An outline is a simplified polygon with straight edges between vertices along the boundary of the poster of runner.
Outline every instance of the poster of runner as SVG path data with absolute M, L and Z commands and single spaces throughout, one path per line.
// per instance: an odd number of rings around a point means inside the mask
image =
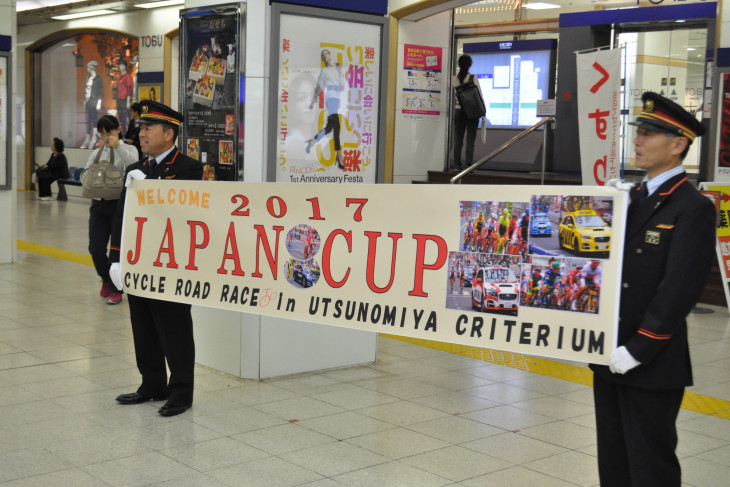
M 276 182 L 347 183 L 375 183 L 378 146 L 378 107 L 380 102 L 381 26 L 332 19 L 283 14 L 280 18 L 280 33 L 278 45 L 276 148 Z
M 128 293 L 198 305 L 433 340 L 587 362 L 606 363 L 615 344 L 622 247 L 613 248 L 601 259 L 580 255 L 549 254 L 530 247 L 524 252 L 522 227 L 534 201 L 570 200 L 575 187 L 546 187 L 512 186 L 344 185 L 198 182 L 198 181 L 136 181 L 127 193 L 122 251 L 123 283 Z M 610 188 L 581 188 L 580 201 L 610 201 L 612 208 L 626 208 L 628 195 Z M 478 217 L 495 216 L 502 211 L 493 230 L 498 236 L 500 218 L 508 233 L 515 219 L 512 237 L 485 249 L 484 231 L 490 226 Z M 625 211 L 615 211 L 611 237 L 623 242 Z

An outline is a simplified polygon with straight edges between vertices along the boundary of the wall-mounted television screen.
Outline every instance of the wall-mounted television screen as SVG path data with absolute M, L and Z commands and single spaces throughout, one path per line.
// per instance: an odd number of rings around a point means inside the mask
M 557 42 L 553 40 L 536 40 L 534 41 L 488 42 L 464 44 L 463 52 L 470 55 L 473 62 L 470 72 L 478 78 L 487 109 L 488 128 L 528 128 L 540 120 L 536 113 L 538 100 L 554 98 L 556 48 Z

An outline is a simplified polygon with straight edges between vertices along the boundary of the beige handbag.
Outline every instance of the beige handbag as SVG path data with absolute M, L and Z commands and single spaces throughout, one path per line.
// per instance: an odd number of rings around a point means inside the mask
M 124 178 L 122 172 L 114 166 L 114 150 L 110 147 L 110 161 L 105 160 L 99 161 L 104 148 L 103 145 L 97 153 L 94 163 L 85 170 L 81 175 L 82 191 L 82 197 L 86 198 L 109 199 L 119 199 L 124 183 Z

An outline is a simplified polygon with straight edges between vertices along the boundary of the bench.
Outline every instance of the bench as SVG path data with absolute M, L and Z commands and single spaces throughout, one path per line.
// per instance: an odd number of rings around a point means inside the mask
M 66 185 L 72 186 L 76 186 L 81 187 L 80 177 L 85 168 L 71 167 L 69 169 L 69 177 L 67 178 L 57 180 L 58 185 L 58 189 L 57 200 L 62 201 L 68 200 L 68 197 L 66 189 Z

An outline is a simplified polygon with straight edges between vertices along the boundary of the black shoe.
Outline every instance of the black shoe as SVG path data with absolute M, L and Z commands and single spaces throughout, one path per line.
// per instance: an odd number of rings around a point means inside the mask
M 156 396 L 148 396 L 141 394 L 137 392 L 122 394 L 117 397 L 116 401 L 122 404 L 139 404 L 150 401 L 159 401 L 167 398 L 163 396 L 158 397 Z
M 159 409 L 158 413 L 162 416 L 168 417 L 178 415 L 184 412 L 188 409 L 192 407 L 192 404 L 176 404 L 168 402 Z

